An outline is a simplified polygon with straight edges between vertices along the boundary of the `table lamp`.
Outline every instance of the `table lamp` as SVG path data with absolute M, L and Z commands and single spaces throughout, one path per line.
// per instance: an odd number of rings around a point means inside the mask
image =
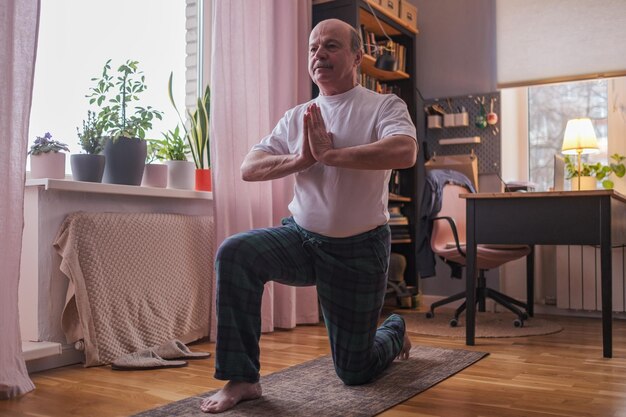
M 578 190 L 580 190 L 581 164 L 581 154 L 595 153 L 599 151 L 598 143 L 592 123 L 589 118 L 570 119 L 566 126 L 562 148 L 562 154 L 577 155 L 578 185 Z

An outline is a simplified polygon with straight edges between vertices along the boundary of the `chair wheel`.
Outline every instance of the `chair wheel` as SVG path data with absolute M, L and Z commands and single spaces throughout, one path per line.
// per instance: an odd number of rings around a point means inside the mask
M 426 313 L 426 318 L 428 319 L 432 319 L 434 317 L 434 313 L 430 311 Z
M 514 325 L 514 327 L 519 328 L 523 327 L 523 321 L 519 319 L 515 319 L 513 323 Z
M 522 315 L 522 320 L 528 320 L 529 316 L 527 312 L 523 312 Z
M 452 327 L 457 327 L 458 323 L 458 320 L 455 318 L 454 318 L 450 320 L 449 325 Z

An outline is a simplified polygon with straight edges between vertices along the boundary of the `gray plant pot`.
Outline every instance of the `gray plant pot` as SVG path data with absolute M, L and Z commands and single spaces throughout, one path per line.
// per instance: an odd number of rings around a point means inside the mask
M 70 162 L 73 180 L 77 181 L 92 182 L 100 183 L 102 180 L 105 167 L 105 156 L 100 154 L 96 155 L 92 154 L 72 154 L 70 157 Z
M 119 137 L 116 141 L 109 138 L 105 139 L 104 152 L 106 159 L 103 181 L 105 183 L 133 185 L 141 185 L 147 151 L 146 141 L 136 138 Z

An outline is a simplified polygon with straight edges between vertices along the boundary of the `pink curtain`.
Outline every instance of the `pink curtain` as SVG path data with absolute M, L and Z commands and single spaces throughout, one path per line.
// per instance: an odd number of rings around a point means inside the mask
M 0 86 L 0 163 L 0 175 L 3 179 L 0 183 L 0 233 L 2 245 L 0 255 L 0 399 L 9 399 L 33 390 L 34 386 L 28 375 L 22 353 L 18 311 L 18 289 L 22 238 L 25 171 L 27 151 L 28 129 L 32 93 L 39 15 L 39 0 L 2 0 L 0 4 Z
M 293 178 L 288 178 L 269 182 L 247 183 L 241 180 L 240 167 L 244 157 L 253 145 L 270 132 L 286 110 L 310 98 L 311 84 L 307 70 L 308 35 L 310 30 L 311 1 L 287 0 L 215 0 L 213 4 L 211 77 L 212 97 L 212 160 L 218 245 L 228 236 L 241 231 L 280 224 L 280 219 L 288 214 L 287 207 L 293 193 Z M 293 288 L 270 282 L 266 287 L 262 307 L 262 332 L 272 331 L 274 327 L 291 328 L 300 323 L 318 323 L 317 296 L 315 288 Z

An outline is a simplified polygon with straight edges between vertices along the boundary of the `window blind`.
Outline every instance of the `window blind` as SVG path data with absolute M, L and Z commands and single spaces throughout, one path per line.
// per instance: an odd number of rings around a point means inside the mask
M 496 0 L 497 61 L 497 79 L 499 88 L 615 76 L 626 75 L 626 0 Z

